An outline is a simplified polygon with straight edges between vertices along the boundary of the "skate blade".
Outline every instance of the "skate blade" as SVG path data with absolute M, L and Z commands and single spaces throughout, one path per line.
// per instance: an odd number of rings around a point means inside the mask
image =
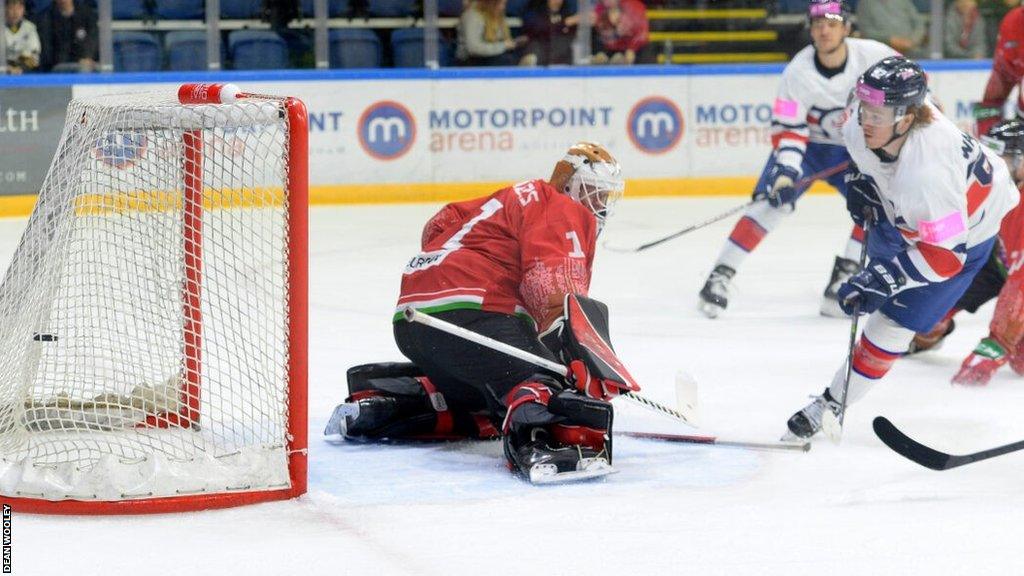
M 804 438 L 799 436 L 795 434 L 790 430 L 787 429 L 785 433 L 780 437 L 780 442 L 787 442 L 794 443 L 805 444 L 809 443 L 810 438 Z
M 617 472 L 604 458 L 593 458 L 580 460 L 580 468 L 574 471 L 558 472 L 556 466 L 548 464 L 542 464 L 536 465 L 530 470 L 529 479 L 532 484 L 545 485 L 576 482 L 602 477 Z
M 713 319 L 717 318 L 724 308 L 715 304 L 703 301 L 700 301 L 698 305 L 698 310 L 703 313 L 707 317 Z
M 333 439 L 342 439 L 346 430 L 346 417 L 356 418 L 359 413 L 359 408 L 358 403 L 344 403 L 337 406 L 334 410 L 324 430 L 324 436 Z

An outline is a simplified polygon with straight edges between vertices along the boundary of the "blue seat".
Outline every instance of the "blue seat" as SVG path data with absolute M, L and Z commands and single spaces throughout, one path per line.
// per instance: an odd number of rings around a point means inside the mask
M 416 7 L 416 0 L 369 0 L 368 7 L 368 12 L 370 16 L 377 17 L 403 17 L 415 15 Z
M 167 56 L 167 69 L 175 71 L 184 71 L 207 70 L 207 32 L 195 30 L 196 31 L 173 31 L 168 33 L 165 38 L 165 52 Z M 225 58 L 222 53 L 221 60 Z
M 931 9 L 931 0 L 913 0 L 913 2 L 918 11 L 924 13 L 930 13 Z
M 232 19 L 246 19 L 259 18 L 261 14 L 262 4 L 262 0 L 221 0 L 220 5 L 221 18 Z
M 512 17 L 522 17 L 529 3 L 529 0 L 508 0 L 506 7 L 506 15 Z
M 463 10 L 463 0 L 438 0 L 438 12 L 440 17 L 456 17 L 460 16 Z
M 134 20 L 148 18 L 154 16 L 146 11 L 144 4 L 144 0 L 118 0 L 112 3 L 112 17 L 116 20 Z
M 329 51 L 330 67 L 335 68 L 376 68 L 381 66 L 382 54 L 382 49 L 380 41 L 376 33 L 371 30 L 345 28 L 347 29 L 334 29 L 329 32 Z
M 122 72 L 160 71 L 162 67 L 162 50 L 155 36 L 145 32 L 119 31 L 113 33 L 114 71 Z
M 344 17 L 348 16 L 351 8 L 350 0 L 328 0 L 328 17 Z M 314 0 L 301 0 L 301 10 L 304 18 L 314 18 Z
M 205 9 L 204 0 L 160 0 L 157 4 L 157 14 L 159 18 L 175 20 L 203 20 L 205 17 Z
M 390 42 L 392 51 L 394 67 L 399 68 L 407 68 L 424 67 L 425 63 L 424 46 L 424 28 L 406 28 L 404 29 L 396 29 L 391 32 Z
M 288 50 L 285 41 L 277 34 L 271 31 L 253 30 L 238 30 L 230 33 L 228 37 L 228 47 L 232 60 L 234 69 L 285 69 L 289 67 Z

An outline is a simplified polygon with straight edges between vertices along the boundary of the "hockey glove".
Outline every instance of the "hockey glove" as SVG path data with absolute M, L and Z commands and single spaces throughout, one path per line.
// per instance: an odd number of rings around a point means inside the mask
M 990 129 L 1002 120 L 1003 112 L 1003 105 L 993 102 L 975 102 L 973 105 L 972 114 L 975 120 L 976 126 L 975 136 L 979 137 L 987 134 Z
M 867 220 L 873 223 L 881 221 L 884 217 L 884 212 L 876 184 L 871 177 L 862 174 L 856 170 L 851 170 L 845 175 L 847 208 L 854 223 L 863 228 Z
M 627 390 L 622 383 L 599 379 L 591 373 L 584 362 L 580 360 L 572 360 L 568 366 L 569 372 L 568 379 L 578 390 L 588 397 L 608 401 L 615 397 L 620 393 Z
M 794 185 L 799 178 L 798 171 L 790 167 L 780 164 L 775 164 L 770 174 L 770 178 L 772 182 L 767 193 L 762 195 L 773 208 L 778 208 L 788 204 L 795 206 L 795 202 L 798 196 L 798 192 Z
M 1002 366 L 1007 363 L 1008 359 L 1005 349 L 993 338 L 988 337 L 981 340 L 972 353 L 964 360 L 958 373 L 953 377 L 952 382 L 958 384 L 979 386 L 986 385 L 997 370 Z
M 859 314 L 870 314 L 879 308 L 891 297 L 903 289 L 906 284 L 906 278 L 901 269 L 893 262 L 882 260 L 873 260 L 867 264 L 863 270 L 853 276 L 839 287 L 837 294 L 841 309 L 848 315 L 853 314 L 856 304 L 860 303 Z

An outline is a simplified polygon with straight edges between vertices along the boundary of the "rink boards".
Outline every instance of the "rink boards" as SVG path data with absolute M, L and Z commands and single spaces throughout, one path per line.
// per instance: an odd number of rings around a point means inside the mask
M 554 161 L 573 141 L 592 140 L 606 144 L 625 167 L 630 197 L 744 194 L 751 187 L 770 150 L 769 120 L 781 65 L 732 65 L 728 66 L 534 69 L 237 72 L 182 74 L 55 75 L 0 80 L 0 145 L 0 193 L 5 196 L 33 195 L 45 171 L 43 159 L 51 156 L 64 118 L 58 112 L 62 98 L 165 88 L 187 81 L 231 81 L 250 92 L 294 95 L 305 101 L 310 113 L 310 200 L 318 204 L 438 201 L 466 198 L 520 179 L 548 176 Z M 970 126 L 970 103 L 980 97 L 988 74 L 989 62 L 936 62 L 926 64 L 934 91 L 949 115 L 964 127 Z M 0 203 L 0 213 L 25 213 L 33 198 L 12 198 Z M 48 110 L 32 109 L 37 101 Z

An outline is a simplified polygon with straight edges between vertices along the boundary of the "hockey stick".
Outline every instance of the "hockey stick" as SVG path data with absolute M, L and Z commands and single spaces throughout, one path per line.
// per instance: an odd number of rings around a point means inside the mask
M 755 203 L 763 200 L 752 200 L 699 223 L 690 226 L 664 237 L 649 242 L 636 247 L 618 247 L 608 244 L 607 240 L 601 245 L 610 251 L 623 253 L 640 252 L 700 229 L 743 211 Z M 794 187 L 801 187 L 812 183 L 817 180 L 828 178 L 846 169 L 850 165 L 848 161 L 818 172 L 801 179 L 794 183 Z
M 826 407 L 822 417 L 822 428 L 829 439 L 835 444 L 839 444 L 841 440 L 849 387 L 852 371 L 852 365 L 857 336 L 861 304 L 859 299 L 854 305 L 851 322 L 845 378 L 843 384 L 840 402 L 840 410 L 838 416 Z M 867 258 L 869 233 L 872 223 L 870 215 L 866 213 L 864 223 L 864 231 L 858 269 L 863 271 Z
M 525 361 L 554 372 L 564 377 L 568 374 L 568 369 L 564 365 L 464 328 L 440 319 L 420 312 L 408 307 L 403 314 L 407 321 L 420 323 Z M 619 396 L 624 397 L 643 407 L 690 426 L 695 426 L 694 422 L 695 418 L 691 406 L 681 405 L 678 410 L 666 406 L 632 392 L 623 392 Z
M 962 455 L 954 455 L 942 452 L 919 443 L 902 432 L 886 418 L 880 416 L 873 419 L 873 428 L 878 438 L 891 449 L 902 456 L 920 465 L 936 471 L 942 471 L 995 457 L 1024 449 L 1024 441 L 1017 442 L 973 453 Z
M 680 443 L 686 443 L 710 445 L 758 450 L 777 450 L 806 452 L 810 450 L 811 442 L 796 442 L 782 441 L 767 443 L 723 439 L 715 436 L 697 435 L 691 435 L 629 431 L 622 431 L 613 433 L 614 435 L 635 438 Z

